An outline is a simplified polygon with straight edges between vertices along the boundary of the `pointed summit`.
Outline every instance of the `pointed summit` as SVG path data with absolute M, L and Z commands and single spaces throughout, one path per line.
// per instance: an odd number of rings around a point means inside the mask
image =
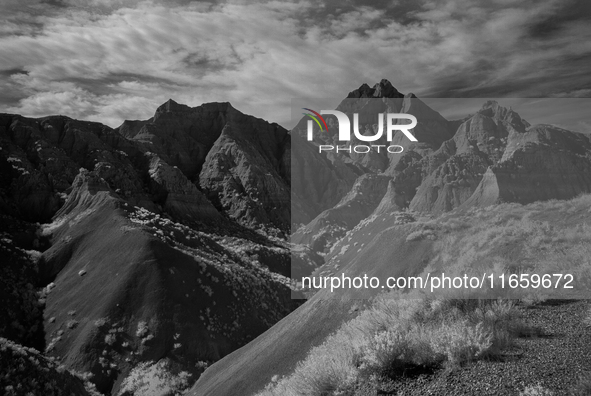
M 398 98 L 403 96 L 387 79 L 383 79 L 378 83 L 373 86 L 374 91 L 373 96 L 380 98 Z
M 478 113 L 494 119 L 500 121 L 504 121 L 511 125 L 516 130 L 520 132 L 524 132 L 530 125 L 526 120 L 522 119 L 520 115 L 514 111 L 513 111 L 511 107 L 507 108 L 500 105 L 497 101 L 493 100 L 489 100 L 484 103 L 482 107 L 478 112 Z
M 189 106 L 177 103 L 177 102 L 171 99 L 170 99 L 156 109 L 156 113 L 171 112 L 185 112 L 191 110 Z
M 372 87 L 365 83 L 361 85 L 358 89 L 352 91 L 348 94 L 347 98 L 402 98 L 404 95 L 399 92 L 387 79 L 383 79 L 378 83 L 377 83 Z

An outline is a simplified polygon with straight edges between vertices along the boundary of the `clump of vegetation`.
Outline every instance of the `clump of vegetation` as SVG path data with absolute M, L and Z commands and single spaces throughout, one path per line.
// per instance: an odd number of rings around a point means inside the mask
M 136 336 L 140 338 L 142 338 L 146 336 L 148 334 L 149 330 L 148 325 L 146 321 L 142 321 L 138 322 L 138 328 L 137 326 Z
M 146 337 L 142 338 L 141 342 L 142 344 L 146 344 L 146 343 L 154 338 L 154 335 L 152 334 L 148 334 Z
M 77 327 L 79 323 L 77 320 L 70 320 L 66 322 L 66 327 L 69 329 L 73 329 Z
M 104 340 L 106 344 L 110 345 L 111 346 L 115 344 L 116 340 L 116 335 L 112 333 L 110 333 L 106 335 Z
M 209 365 L 207 362 L 203 361 L 198 361 L 195 365 L 195 367 L 204 371 L 206 370 Z
M 150 396 L 165 395 L 182 395 L 187 391 L 190 385 L 191 374 L 187 372 L 183 371 L 175 373 L 170 364 L 165 359 L 158 362 L 151 361 L 139 363 L 124 380 L 121 385 L 121 389 L 119 395 L 123 396 L 136 395 Z
M 436 239 L 436 235 L 433 230 L 427 230 L 420 230 L 412 232 L 407 236 L 406 240 L 407 242 L 420 240 L 427 239 Z
M 98 318 L 94 323 L 95 326 L 99 328 L 100 328 L 108 324 L 108 318 Z
M 146 321 L 141 321 L 139 322 L 138 323 L 138 327 L 136 332 L 136 336 L 141 339 L 141 344 L 143 345 L 154 338 L 154 334 L 151 334 L 148 325 Z
M 356 318 L 345 324 L 322 344 L 311 350 L 307 358 L 298 364 L 293 374 L 269 385 L 260 395 L 311 394 L 348 393 L 360 383 L 373 383 L 376 378 L 396 378 L 411 370 L 429 370 L 450 366 L 456 366 L 468 361 L 492 356 L 511 345 L 517 328 L 521 333 L 524 326 L 519 324 L 518 312 L 513 301 L 502 300 L 405 299 L 386 297 L 379 297 L 370 309 L 363 312 Z
M 413 227 L 414 231 L 409 234 L 406 239 L 406 242 L 416 241 L 425 239 L 436 240 L 438 231 L 440 232 L 445 227 L 440 222 L 436 222 L 430 219 L 429 221 L 417 223 L 415 227 Z
M 519 396 L 553 396 L 554 394 L 555 393 L 548 389 L 543 387 L 542 385 L 538 383 L 537 385 L 533 386 L 529 386 L 524 389 L 524 391 L 520 392 Z

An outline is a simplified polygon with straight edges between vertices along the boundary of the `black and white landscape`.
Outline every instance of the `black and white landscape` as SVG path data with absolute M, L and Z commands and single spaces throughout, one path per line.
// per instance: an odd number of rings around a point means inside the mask
M 0 391 L 7 395 L 236 396 L 259 395 L 591 395 L 591 260 L 591 121 L 589 115 L 591 10 L 585 1 L 459 1 L 299 2 L 91 1 L 5 1 L 0 22 Z M 572 274 L 578 288 L 570 294 L 530 287 L 512 295 L 438 294 L 302 287 L 302 277 L 359 276 L 422 276 L 441 273 Z M 392 142 L 405 148 L 402 153 L 319 152 L 319 144 L 339 145 L 333 118 L 327 131 L 314 127 L 314 141 L 307 140 L 307 119 L 299 109 L 309 105 L 320 112 L 320 103 L 351 116 L 360 112 L 362 134 L 371 135 L 377 125 L 363 112 L 404 113 L 416 116 L 415 143 L 398 132 Z M 344 145 L 364 144 L 357 138 Z

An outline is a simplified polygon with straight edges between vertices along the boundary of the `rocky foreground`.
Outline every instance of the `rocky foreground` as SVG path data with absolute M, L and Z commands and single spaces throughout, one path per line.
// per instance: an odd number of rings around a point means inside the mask
M 502 395 L 513 396 L 523 394 L 528 395 L 527 389 L 532 392 L 537 388 L 539 393 L 530 393 L 536 395 L 587 395 L 591 390 L 591 356 L 588 349 L 591 343 L 590 306 L 588 301 L 551 300 L 541 304 L 520 308 L 524 325 L 535 329 L 535 333 L 516 339 L 514 345 L 503 354 L 493 360 L 483 360 L 471 363 L 452 369 L 384 382 L 370 389 L 359 389 L 356 395 L 438 395 Z

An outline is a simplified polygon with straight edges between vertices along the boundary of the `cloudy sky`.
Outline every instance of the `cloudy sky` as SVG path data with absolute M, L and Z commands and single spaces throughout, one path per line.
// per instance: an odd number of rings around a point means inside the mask
M 2 0 L 0 20 L 0 111 L 35 116 L 62 114 L 75 118 L 99 121 L 114 127 L 125 119 L 148 119 L 157 107 L 169 98 L 193 106 L 212 101 L 228 101 L 241 111 L 288 126 L 291 99 L 305 97 L 342 97 L 365 82 L 371 85 L 386 77 L 401 93 L 413 92 L 420 97 L 591 97 L 591 2 L 584 0 L 505 0 L 371 1 L 327 0 L 250 2 L 246 1 L 210 2 L 201 1 L 69 0 Z

